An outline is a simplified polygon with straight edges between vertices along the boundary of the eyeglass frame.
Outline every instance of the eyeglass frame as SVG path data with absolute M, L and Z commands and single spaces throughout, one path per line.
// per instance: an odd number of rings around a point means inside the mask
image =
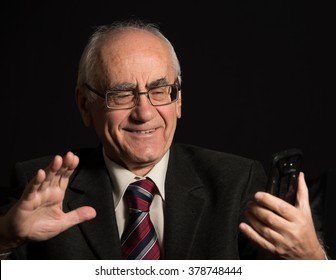
M 155 107 L 168 105 L 173 103 L 177 101 L 179 98 L 178 99 L 176 95 L 176 99 L 168 103 L 155 105 L 152 102 L 150 98 L 149 91 L 150 91 L 157 88 L 169 86 L 172 87 L 176 87 L 177 93 L 181 90 L 181 86 L 177 78 L 173 84 L 171 84 L 156 86 L 151 88 L 146 92 L 140 92 L 135 89 L 129 90 L 117 90 L 121 92 L 126 91 L 132 91 L 133 94 L 135 99 L 134 104 L 134 105 L 130 107 L 124 108 L 109 107 L 107 104 L 107 94 L 110 92 L 106 91 L 105 94 L 104 94 L 95 89 L 87 83 L 84 83 L 84 85 L 87 89 L 103 99 L 105 99 L 105 104 L 108 109 L 117 110 L 122 110 L 131 109 L 137 106 L 139 101 L 139 96 L 144 94 L 148 96 L 147 97 L 151 105 Z M 113 93 L 113 90 L 109 91 Z

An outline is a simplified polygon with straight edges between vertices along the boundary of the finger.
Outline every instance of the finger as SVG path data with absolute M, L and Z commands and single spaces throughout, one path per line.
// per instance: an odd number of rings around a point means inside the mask
M 277 214 L 285 219 L 289 221 L 293 220 L 293 218 L 295 218 L 296 209 L 294 206 L 287 202 L 275 196 L 265 192 L 257 192 L 254 198 L 256 203 L 261 206 L 266 208 Z
M 258 245 L 262 248 L 266 250 L 272 252 L 270 253 L 275 253 L 275 247 L 273 244 L 263 237 L 256 231 L 255 231 L 253 227 L 246 223 L 241 223 L 239 226 L 240 231 L 248 238 Z
M 310 208 L 309 205 L 309 194 L 307 185 L 305 181 L 304 174 L 303 172 L 300 172 L 298 181 L 297 196 L 296 207 L 302 209 Z
M 28 200 L 33 198 L 33 194 L 39 189 L 41 185 L 44 181 L 46 177 L 46 174 L 44 170 L 40 169 L 39 169 L 36 174 L 30 181 L 25 188 L 23 194 L 22 193 L 22 198 L 27 199 L 29 199 Z
M 44 181 L 41 185 L 40 190 L 44 190 L 51 185 L 56 175 L 57 171 L 61 168 L 63 161 L 62 157 L 58 155 L 56 155 L 51 162 L 47 168 L 45 168 L 46 177 Z
M 61 170 L 58 172 L 64 177 L 70 177 L 73 172 L 77 167 L 79 163 L 79 158 L 71 152 L 68 152 L 63 159 L 63 164 Z
M 60 186 L 60 180 L 62 176 L 65 176 L 67 179 L 73 171 L 74 166 L 79 163 L 78 162 L 78 157 L 73 154 L 72 152 L 68 152 L 63 158 L 61 156 L 57 155 L 55 156 L 53 160 L 45 171 L 47 175 L 45 181 L 41 186 L 40 190 L 44 190 L 49 187 L 51 186 L 58 187 Z M 70 168 L 72 170 L 69 174 L 67 173 Z
M 303 172 L 300 172 L 299 177 L 297 193 L 297 197 L 296 206 L 298 210 L 301 210 L 304 216 L 313 229 L 314 228 L 314 224 L 309 201 L 309 191 L 307 185 L 305 181 L 304 174 Z
M 96 217 L 96 212 L 94 208 L 87 206 L 83 206 L 67 213 L 66 214 L 64 222 L 64 226 L 63 230 L 65 230 L 75 225 L 92 219 Z
M 79 163 L 79 157 L 70 152 L 69 152 L 64 156 L 63 160 L 63 164 L 61 169 L 57 172 L 57 176 L 59 176 L 54 179 L 59 179 L 57 180 L 59 181 L 54 183 L 56 184 L 62 188 L 66 188 L 69 181 L 70 176 L 72 175 L 74 171 L 77 167 Z
M 75 169 L 77 167 L 79 160 L 78 162 L 78 157 L 70 151 L 68 152 L 67 152 L 63 158 L 63 160 L 64 166 L 65 166 L 70 169 Z
M 252 202 L 249 206 L 245 214 L 249 222 L 249 223 L 258 234 L 269 241 L 269 242 L 273 243 L 277 242 L 282 239 L 283 230 L 289 226 L 287 221 L 273 212 L 269 210 L 259 206 Z

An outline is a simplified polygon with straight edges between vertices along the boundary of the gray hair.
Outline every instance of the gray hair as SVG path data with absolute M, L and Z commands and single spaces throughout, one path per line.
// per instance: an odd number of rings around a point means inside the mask
M 102 73 L 102 63 L 99 52 L 102 46 L 106 41 L 109 38 L 115 34 L 128 29 L 137 29 L 149 32 L 163 41 L 167 46 L 170 51 L 172 64 L 176 72 L 176 76 L 180 78 L 181 72 L 180 64 L 173 46 L 169 40 L 163 35 L 156 24 L 152 23 L 147 23 L 138 19 L 136 20 L 116 21 L 109 25 L 104 25 L 96 27 L 87 44 L 85 47 L 79 62 L 77 82 L 76 89 L 81 88 L 86 83 L 99 87 L 103 87 L 105 73 Z M 95 98 L 95 96 L 91 92 L 88 97 Z

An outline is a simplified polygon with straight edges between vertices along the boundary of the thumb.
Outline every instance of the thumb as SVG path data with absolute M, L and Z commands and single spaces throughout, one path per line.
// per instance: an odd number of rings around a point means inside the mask
M 83 206 L 67 213 L 66 212 L 66 217 L 64 221 L 64 226 L 63 224 L 64 230 L 65 230 L 73 226 L 78 224 L 92 219 L 96 217 L 96 212 L 94 208 L 87 206 Z
M 296 207 L 299 208 L 304 209 L 306 208 L 310 209 L 309 202 L 309 194 L 307 185 L 305 179 L 304 173 L 302 172 L 299 173 L 298 184 L 296 202 Z

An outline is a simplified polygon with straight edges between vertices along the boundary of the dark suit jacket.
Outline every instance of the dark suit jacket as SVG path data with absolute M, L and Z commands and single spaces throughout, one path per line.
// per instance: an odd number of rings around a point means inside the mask
M 188 145 L 174 144 L 171 149 L 166 180 L 164 243 L 165 251 L 165 259 L 245 259 L 268 258 L 269 256 L 249 242 L 239 234 L 238 225 L 242 218 L 245 205 L 254 193 L 265 185 L 266 176 L 263 167 L 259 162 L 234 155 Z M 80 163 L 72 177 L 65 195 L 64 204 L 64 212 L 86 205 L 94 207 L 97 213 L 96 218 L 73 227 L 53 238 L 47 241 L 26 244 L 12 254 L 10 258 L 29 259 L 121 259 L 121 253 L 112 195 L 112 184 L 103 160 L 101 147 L 93 149 L 85 149 L 74 151 L 80 158 Z M 51 156 L 20 163 L 16 167 L 16 180 L 15 184 L 21 188 L 34 176 L 38 168 L 45 168 L 51 160 Z
M 330 259 L 336 259 L 336 224 L 334 215 L 336 215 L 336 168 L 332 169 L 328 169 L 319 176 L 307 182 L 309 188 L 310 202 L 311 207 L 314 220 L 315 227 L 318 233 L 320 238 L 324 244 L 325 249 L 327 254 Z

